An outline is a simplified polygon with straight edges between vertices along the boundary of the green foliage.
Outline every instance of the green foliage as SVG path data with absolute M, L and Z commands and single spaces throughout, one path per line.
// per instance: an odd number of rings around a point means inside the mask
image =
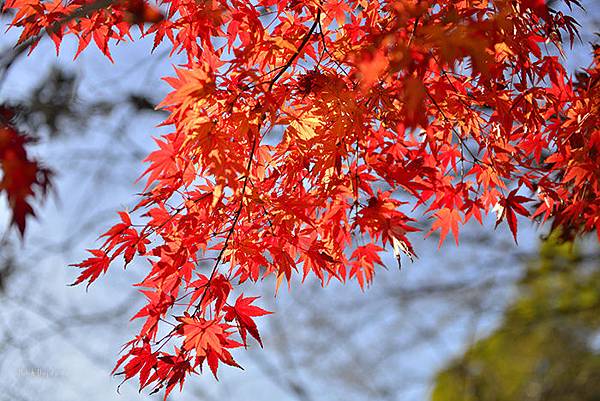
M 595 257 L 583 257 L 580 249 L 572 243 L 558 243 L 555 234 L 541 245 L 538 259 L 529 263 L 525 274 L 519 283 L 519 293 L 515 302 L 509 307 L 499 328 L 467 350 L 463 356 L 437 375 L 432 401 L 466 400 L 489 401 L 525 401 L 529 400 L 594 401 L 600 400 L 600 352 L 592 346 L 600 334 L 600 265 Z

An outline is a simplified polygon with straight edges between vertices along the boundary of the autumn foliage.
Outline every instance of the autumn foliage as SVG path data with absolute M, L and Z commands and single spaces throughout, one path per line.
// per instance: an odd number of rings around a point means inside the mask
M 298 274 L 303 280 L 312 274 L 323 283 L 356 279 L 362 288 L 370 283 L 386 249 L 393 248 L 400 262 L 401 254 L 414 255 L 410 239 L 424 229 L 417 222 L 431 221 L 429 233 L 439 232 L 440 245 L 451 232 L 457 244 L 462 225 L 491 212 L 517 236 L 517 215 L 560 226 L 568 236 L 600 229 L 600 127 L 600 58 L 573 83 L 561 63 L 562 38 L 575 39 L 575 19 L 547 7 L 543 0 L 253 0 L 165 0 L 154 6 L 141 0 L 87 1 L 7 0 L 5 7 L 17 9 L 12 25 L 22 28 L 21 42 L 36 42 L 45 30 L 58 47 L 64 35 L 73 35 L 80 43 L 75 57 L 92 42 L 110 59 L 110 46 L 131 40 L 134 31 L 187 56 L 187 62 L 164 79 L 173 89 L 159 106 L 171 113 L 164 123 L 173 131 L 156 140 L 157 148 L 146 158 L 145 189 L 134 210 L 120 212 L 120 222 L 102 236 L 102 245 L 77 267 L 82 270 L 75 283 L 91 283 L 115 264 L 127 265 L 135 258 L 145 259 L 148 273 L 138 286 L 148 302 L 133 318 L 141 320 L 140 334 L 127 344 L 115 370 L 127 379 L 138 375 L 141 387 L 168 393 L 206 363 L 216 377 L 219 364 L 238 366 L 230 350 L 248 344 L 248 334 L 262 345 L 255 318 L 268 313 L 235 288 L 273 275 L 278 288 Z
M 22 236 L 25 232 L 27 216 L 35 215 L 32 205 L 33 199 L 43 197 L 49 189 L 51 172 L 39 161 L 28 155 L 27 144 L 33 140 L 18 129 L 14 121 L 16 113 L 13 109 L 0 105 L 0 168 L 3 176 L 0 182 L 0 191 L 6 194 L 9 206 L 12 212 L 11 224 L 17 227 Z

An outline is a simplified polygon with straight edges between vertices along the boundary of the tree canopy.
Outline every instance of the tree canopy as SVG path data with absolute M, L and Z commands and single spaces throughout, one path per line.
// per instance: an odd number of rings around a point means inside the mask
M 585 257 L 579 249 L 571 243 L 557 244 L 556 235 L 541 245 L 539 259 L 530 262 L 524 276 L 519 283 L 519 294 L 516 300 L 508 309 L 500 326 L 489 335 L 469 348 L 462 357 L 438 374 L 432 400 L 436 401 L 453 400 L 501 401 L 524 400 L 590 400 L 597 400 L 600 388 L 600 355 L 593 345 L 600 326 L 598 311 L 600 307 L 600 271 L 597 254 Z

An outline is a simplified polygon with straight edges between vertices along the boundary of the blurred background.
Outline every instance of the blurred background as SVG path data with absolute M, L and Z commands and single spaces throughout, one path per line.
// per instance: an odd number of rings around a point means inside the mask
M 439 250 L 435 238 L 414 242 L 419 259 L 399 270 L 391 252 L 371 287 L 363 293 L 356 283 L 323 287 L 313 280 L 273 296 L 275 284 L 267 280 L 250 295 L 261 295 L 261 306 L 276 313 L 259 321 L 265 349 L 252 344 L 249 351 L 234 355 L 245 369 L 221 368 L 219 383 L 208 373 L 187 380 L 183 393 L 172 392 L 171 400 L 300 400 L 499 400 L 600 400 L 600 251 L 597 238 L 585 238 L 575 244 L 560 244 L 542 228 L 521 221 L 518 248 L 503 226 L 494 231 L 494 216 L 490 216 L 483 227 L 469 224 L 461 234 L 460 248 L 449 242 Z M 141 187 L 135 182 L 145 168 L 142 161 L 154 146 L 152 137 L 168 132 L 168 127 L 156 127 L 166 115 L 153 109 L 169 89 L 159 78 L 172 73 L 172 66 L 184 61 L 160 46 L 151 54 L 151 39 L 121 44 L 113 49 L 114 65 L 91 46 L 74 62 L 76 43 L 66 38 L 57 57 L 53 43 L 45 38 L 30 56 L 17 58 L 0 80 L 0 103 L 18 111 L 18 126 L 37 140 L 27 150 L 54 172 L 52 188 L 44 202 L 34 204 L 37 217 L 28 220 L 24 239 L 10 226 L 10 210 L 4 198 L 0 200 L 0 400 L 91 401 L 162 399 L 162 395 L 139 394 L 135 378 L 117 389 L 120 379 L 110 376 L 121 346 L 139 329 L 129 318 L 142 306 L 143 299 L 131 285 L 144 277 L 144 267 L 133 264 L 125 271 L 117 268 L 90 287 L 69 287 L 77 273 L 67 265 L 77 263 L 115 219 L 115 211 L 131 207 Z M 565 63 L 573 73 L 591 63 L 591 43 L 598 40 L 600 7 L 591 0 L 583 3 L 588 11 L 572 11 L 582 26 L 580 41 L 569 51 Z M 18 30 L 3 31 L 10 16 L 1 14 L 0 52 L 5 52 L 17 41 Z

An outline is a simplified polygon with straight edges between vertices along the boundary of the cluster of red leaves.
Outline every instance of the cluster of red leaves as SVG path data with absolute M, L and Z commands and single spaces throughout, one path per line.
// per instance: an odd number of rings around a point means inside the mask
M 26 144 L 32 140 L 16 128 L 12 121 L 14 117 L 14 112 L 11 108 L 0 105 L 0 168 L 2 172 L 2 177 L 0 181 L 0 190 L 6 194 L 12 213 L 11 223 L 16 225 L 22 236 L 25 232 L 27 216 L 35 214 L 30 202 L 36 195 L 41 197 L 45 195 L 49 186 L 51 173 L 36 160 L 30 158 L 27 153 Z
M 3 10 L 16 9 L 17 11 L 10 26 L 23 28 L 17 45 L 31 40 L 30 52 L 35 48 L 45 32 L 52 39 L 58 52 L 64 34 L 74 34 L 78 39 L 79 43 L 75 58 L 89 45 L 92 39 L 101 51 L 112 61 L 109 46 L 109 41 L 119 42 L 131 37 L 129 30 L 132 25 L 138 25 L 141 30 L 146 22 L 157 23 L 163 20 L 163 16 L 160 11 L 143 0 L 71 0 L 67 2 L 60 0 L 49 1 L 37 0 L 5 0 Z
M 568 105 L 560 119 L 553 120 L 556 145 L 555 151 L 544 160 L 552 174 L 553 190 L 549 191 L 542 185 L 538 186 L 538 196 L 542 200 L 534 214 L 544 221 L 551 217 L 553 226 L 561 228 L 565 236 L 572 238 L 581 233 L 595 230 L 600 239 L 600 46 L 594 46 L 594 62 L 589 68 L 577 74 L 577 83 L 560 94 L 566 97 Z
M 148 302 L 133 318 L 144 320 L 139 335 L 129 343 L 119 365 L 126 380 L 138 374 L 141 388 L 166 389 L 165 396 L 206 361 L 215 375 L 219 362 L 237 367 L 229 350 L 247 343 L 247 333 L 261 342 L 254 317 L 267 313 L 242 296 L 229 304 L 235 286 L 274 275 L 278 287 L 297 273 L 304 279 L 312 273 L 322 282 L 355 278 L 363 288 L 371 281 L 387 245 L 413 255 L 408 233 L 418 231 L 415 220 L 432 219 L 432 232 L 440 230 L 440 245 L 451 231 L 457 243 L 461 225 L 495 210 L 498 223 L 505 221 L 517 239 L 517 215 L 530 216 L 581 232 L 596 230 L 600 222 L 598 203 L 598 67 L 586 72 L 587 81 L 575 88 L 559 60 L 561 34 L 576 35 L 574 19 L 549 9 L 543 0 L 253 0 L 164 0 L 159 4 L 165 18 L 131 18 L 131 2 L 111 2 L 102 10 L 89 1 L 47 3 L 41 0 L 11 0 L 6 5 L 18 9 L 13 25 L 24 27 L 22 42 L 64 19 L 49 35 L 58 43 L 66 32 L 79 37 L 80 51 L 93 39 L 107 57 L 109 43 L 126 39 L 134 23 L 148 22 L 141 35 L 154 35 L 156 46 L 167 37 L 174 52 L 185 52 L 189 61 L 165 81 L 174 89 L 159 106 L 171 112 L 165 123 L 174 130 L 156 141 L 158 148 L 147 157 L 146 189 L 133 212 L 143 224 L 132 224 L 130 214 L 121 212 L 121 221 L 105 234 L 107 241 L 78 266 L 82 271 L 75 283 L 95 281 L 121 255 L 127 265 L 137 254 L 148 262 L 149 272 L 138 285 Z M 533 215 L 524 204 L 534 201 L 539 204 Z M 174 351 L 165 350 L 170 341 Z

